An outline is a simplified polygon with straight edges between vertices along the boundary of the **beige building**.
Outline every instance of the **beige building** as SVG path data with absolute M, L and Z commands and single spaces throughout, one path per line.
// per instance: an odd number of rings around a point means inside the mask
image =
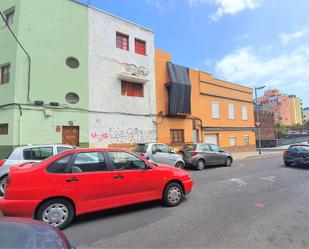
M 291 120 L 293 125 L 297 125 L 297 124 L 301 125 L 303 124 L 302 109 L 302 100 L 294 95 L 289 95 L 289 103 L 291 116 Z

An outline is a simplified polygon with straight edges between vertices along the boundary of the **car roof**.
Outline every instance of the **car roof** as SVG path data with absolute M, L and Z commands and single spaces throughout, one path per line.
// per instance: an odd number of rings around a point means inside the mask
M 28 144 L 30 145 L 17 147 L 14 149 L 25 149 L 30 148 L 45 147 L 54 147 L 52 146 L 65 147 L 74 148 L 74 146 L 61 144 L 44 144 L 32 145 Z
M 16 244 L 19 248 L 24 243 L 32 248 L 46 248 L 43 243 L 50 242 L 54 242 L 54 248 L 72 248 L 69 242 L 63 233 L 59 230 L 45 223 L 37 221 L 30 219 L 18 218 L 0 217 L 0 228 L 1 232 L 0 237 L 1 245 L 7 248 L 16 248 Z M 9 234 L 15 234 L 15 236 L 6 236 Z

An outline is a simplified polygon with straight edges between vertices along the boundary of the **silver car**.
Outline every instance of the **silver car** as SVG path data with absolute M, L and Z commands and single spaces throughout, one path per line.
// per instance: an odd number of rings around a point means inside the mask
M 192 166 L 198 170 L 203 170 L 206 166 L 215 165 L 224 165 L 228 167 L 232 165 L 233 161 L 233 159 L 232 154 L 222 149 L 216 145 L 214 144 L 210 144 L 206 143 L 204 144 L 188 144 L 184 146 L 184 159 L 186 163 L 187 164 Z
M 11 166 L 21 163 L 26 162 L 40 162 L 48 158 L 64 151 L 74 149 L 74 147 L 67 145 L 30 145 L 32 146 L 19 147 L 15 148 L 9 156 L 5 159 L 1 161 L 0 168 L 0 196 L 4 194 L 6 184 L 8 179 L 8 175 Z
M 185 167 L 185 163 L 181 156 L 174 151 L 168 146 L 166 144 L 156 143 L 140 143 L 135 147 L 134 151 L 138 154 L 146 158 L 146 159 L 155 163 L 164 164 L 180 168 L 184 168 Z

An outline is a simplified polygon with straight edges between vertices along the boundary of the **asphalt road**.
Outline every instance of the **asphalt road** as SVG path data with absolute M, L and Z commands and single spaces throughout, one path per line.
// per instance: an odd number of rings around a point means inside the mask
M 192 193 L 188 195 L 182 204 L 175 208 L 165 208 L 158 202 L 154 202 L 87 215 L 77 218 L 73 225 L 65 230 L 65 235 L 79 248 L 309 248 L 309 169 L 292 167 L 288 168 L 283 166 L 281 154 L 277 154 L 260 159 L 255 158 L 239 160 L 230 168 L 212 168 L 201 172 L 189 171 L 195 183 Z

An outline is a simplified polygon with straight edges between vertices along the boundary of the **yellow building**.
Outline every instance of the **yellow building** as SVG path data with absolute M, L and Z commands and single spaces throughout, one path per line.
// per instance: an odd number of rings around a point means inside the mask
M 155 61 L 156 63 L 156 79 L 157 111 L 159 115 L 157 119 L 158 141 L 164 143 L 173 145 L 178 144 L 198 142 L 205 142 L 214 143 L 231 151 L 251 151 L 256 149 L 253 97 L 253 90 L 250 88 L 221 80 L 213 78 L 211 74 L 183 67 L 172 63 L 172 58 L 168 53 L 157 49 Z
M 294 95 L 289 95 L 289 104 L 291 116 L 291 120 L 293 125 L 297 125 L 297 124 L 301 125 L 303 124 L 302 111 L 302 100 L 298 98 Z

